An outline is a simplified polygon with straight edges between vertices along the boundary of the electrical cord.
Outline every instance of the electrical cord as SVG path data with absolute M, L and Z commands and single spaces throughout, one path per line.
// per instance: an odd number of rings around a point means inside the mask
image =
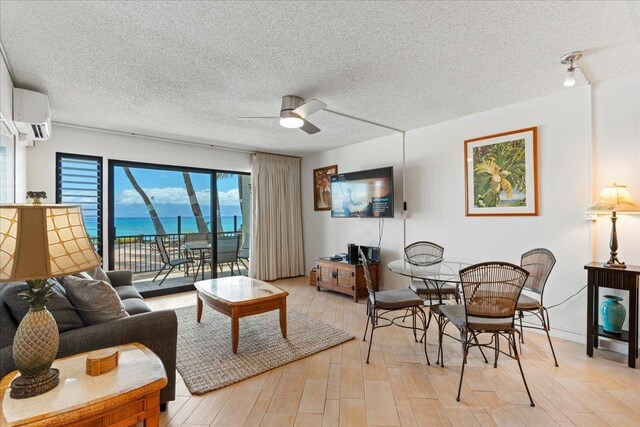
M 588 285 L 585 285 L 579 290 L 575 293 L 568 297 L 564 300 L 559 303 L 558 303 L 545 308 L 548 310 L 557 307 L 565 303 L 571 299 L 575 297 L 581 293 Z
M 382 217 L 383 218 L 379 218 L 379 233 L 378 248 L 380 248 L 381 244 L 381 242 L 384 230 L 384 218 Z

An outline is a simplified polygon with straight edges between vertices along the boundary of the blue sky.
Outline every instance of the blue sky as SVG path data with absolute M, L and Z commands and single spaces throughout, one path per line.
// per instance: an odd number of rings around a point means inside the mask
M 157 211 L 160 216 L 171 215 L 188 215 L 191 210 L 183 179 L 182 173 L 177 171 L 136 168 L 131 167 L 130 170 L 138 183 L 152 200 Z M 114 171 L 114 188 L 116 208 L 116 216 L 144 216 L 148 215 L 141 198 L 131 184 L 121 167 L 116 167 Z M 239 215 L 238 176 L 233 174 L 228 178 L 217 180 L 222 215 Z M 204 214 L 208 217 L 210 201 L 210 175 L 201 173 L 189 173 Z

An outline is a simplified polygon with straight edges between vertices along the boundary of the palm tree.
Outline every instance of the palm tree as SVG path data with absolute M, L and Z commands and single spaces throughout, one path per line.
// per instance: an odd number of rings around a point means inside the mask
M 157 235 L 165 235 L 167 234 L 159 218 L 150 198 L 148 196 L 138 183 L 129 168 L 130 167 L 122 167 L 125 173 L 135 190 L 136 190 L 143 200 L 146 206 L 151 219 L 155 230 Z
M 188 194 L 191 207 L 194 216 L 197 224 L 198 232 L 201 233 L 207 234 L 208 230 L 207 223 L 205 222 L 201 208 L 189 174 L 188 172 L 182 172 L 183 177 L 186 189 Z
M 216 200 L 216 216 L 217 232 L 220 233 L 223 231 L 222 223 L 221 218 L 220 204 L 218 195 L 217 194 L 215 198 Z M 217 180 L 225 179 L 230 177 L 232 175 L 228 173 L 217 173 Z

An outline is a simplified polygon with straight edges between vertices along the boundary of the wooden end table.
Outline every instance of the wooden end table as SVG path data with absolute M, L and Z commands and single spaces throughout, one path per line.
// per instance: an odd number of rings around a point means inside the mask
M 7 426 L 98 426 L 129 426 L 143 420 L 146 426 L 159 426 L 160 400 L 160 391 L 167 383 L 167 376 L 161 360 L 151 350 L 138 343 L 114 347 L 119 350 L 119 366 L 110 372 L 95 377 L 85 374 L 87 352 L 56 360 L 52 366 L 60 370 L 60 384 L 52 390 L 41 395 L 25 399 L 12 399 L 9 395 L 11 382 L 19 372 L 15 371 L 4 377 L 0 383 L 0 397 L 2 404 L 0 414 L 0 426 Z
M 592 262 L 584 266 L 587 271 L 587 284 L 588 288 L 587 303 L 587 356 L 593 357 L 595 348 L 599 347 L 599 336 L 628 343 L 628 367 L 636 368 L 636 359 L 638 355 L 638 288 L 640 284 L 640 266 L 629 265 L 624 269 L 610 268 L 604 267 L 603 263 Z M 605 288 L 625 290 L 629 292 L 629 330 L 618 334 L 606 332 L 599 323 L 599 288 Z
M 239 318 L 259 314 L 274 310 L 279 310 L 280 329 L 284 339 L 287 335 L 286 310 L 286 302 L 287 292 L 265 282 L 243 276 L 235 276 L 195 282 L 197 293 L 197 322 L 201 321 L 203 303 L 217 311 L 231 318 L 232 346 L 233 354 L 237 353 L 239 338 Z

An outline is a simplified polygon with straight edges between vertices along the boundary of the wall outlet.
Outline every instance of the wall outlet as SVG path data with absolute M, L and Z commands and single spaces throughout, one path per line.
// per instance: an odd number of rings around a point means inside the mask
M 594 213 L 585 212 L 585 219 L 592 221 L 596 221 L 598 219 L 598 215 Z

